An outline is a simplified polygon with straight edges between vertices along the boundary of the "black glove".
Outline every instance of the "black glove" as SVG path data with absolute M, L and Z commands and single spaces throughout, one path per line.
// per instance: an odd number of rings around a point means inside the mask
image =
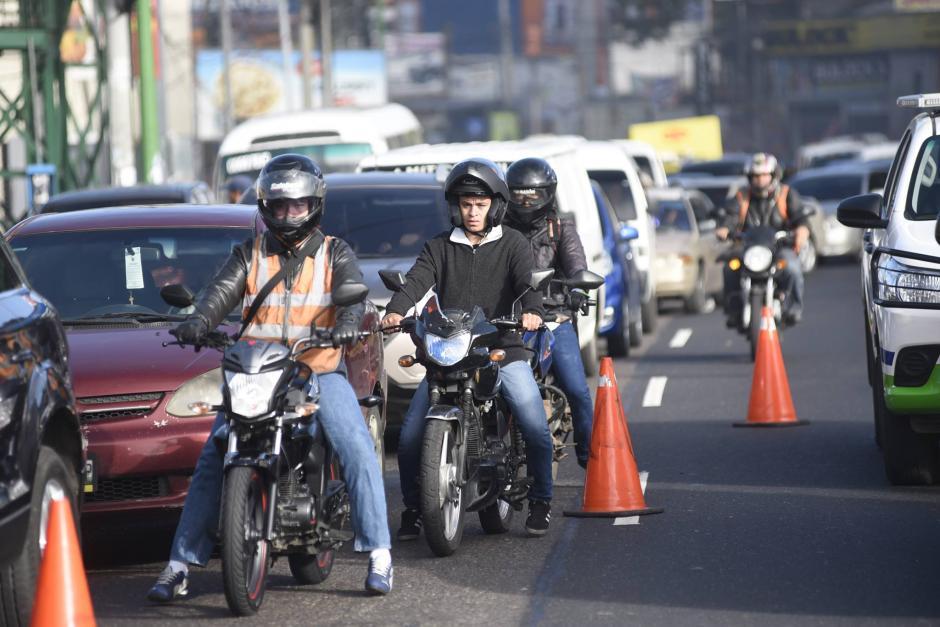
M 208 326 L 204 319 L 200 317 L 190 317 L 183 321 L 174 329 L 169 332 L 182 342 L 192 344 L 197 344 L 206 338 L 208 331 Z
M 339 322 L 333 327 L 331 338 L 333 346 L 338 347 L 345 344 L 352 344 L 358 339 L 358 324 L 350 322 Z
M 589 299 L 588 294 L 580 290 L 573 290 L 569 292 L 567 299 L 567 306 L 572 311 L 582 311 Z

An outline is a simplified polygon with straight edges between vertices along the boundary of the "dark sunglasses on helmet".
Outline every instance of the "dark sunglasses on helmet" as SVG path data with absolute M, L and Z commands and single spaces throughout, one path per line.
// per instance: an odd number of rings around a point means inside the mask
M 549 190 L 542 188 L 516 188 L 510 190 L 510 199 L 513 204 L 522 207 L 539 207 L 550 201 L 550 194 Z

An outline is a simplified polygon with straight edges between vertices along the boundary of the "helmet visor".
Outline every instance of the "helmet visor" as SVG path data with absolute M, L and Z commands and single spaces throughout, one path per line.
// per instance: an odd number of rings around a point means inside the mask
M 284 170 L 275 170 L 264 173 L 258 179 L 257 188 L 259 200 L 290 199 L 295 199 L 311 197 L 316 198 L 324 198 L 326 187 L 324 180 L 320 177 L 305 171 L 297 169 L 286 169 Z
M 551 194 L 549 190 L 545 188 L 515 188 L 510 190 L 510 201 L 514 207 L 524 210 L 532 210 L 540 208 L 547 204 L 551 198 Z

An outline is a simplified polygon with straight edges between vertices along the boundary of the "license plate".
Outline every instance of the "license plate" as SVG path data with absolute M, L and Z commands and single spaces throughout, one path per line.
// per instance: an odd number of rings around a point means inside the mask
M 97 477 L 96 458 L 94 454 L 88 452 L 83 471 L 83 492 L 86 494 L 90 494 L 95 491 L 97 482 Z

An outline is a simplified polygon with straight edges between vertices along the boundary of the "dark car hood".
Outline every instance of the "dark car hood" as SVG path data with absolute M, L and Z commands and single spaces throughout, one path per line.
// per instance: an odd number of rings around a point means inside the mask
M 378 306 L 384 307 L 390 299 L 392 294 L 383 284 L 378 274 L 379 270 L 388 269 L 396 270 L 405 273 L 410 269 L 417 259 L 410 257 L 383 257 L 381 258 L 371 258 L 359 259 L 359 264 L 363 274 L 365 284 L 369 287 L 369 299 Z
M 175 390 L 188 380 L 220 365 L 221 353 L 211 350 L 204 350 L 197 354 L 192 349 L 175 346 L 162 347 L 162 342 L 176 339 L 167 333 L 171 326 L 151 327 L 145 328 L 95 329 L 67 328 L 71 373 L 76 397 L 103 396 L 127 393 L 160 392 Z

